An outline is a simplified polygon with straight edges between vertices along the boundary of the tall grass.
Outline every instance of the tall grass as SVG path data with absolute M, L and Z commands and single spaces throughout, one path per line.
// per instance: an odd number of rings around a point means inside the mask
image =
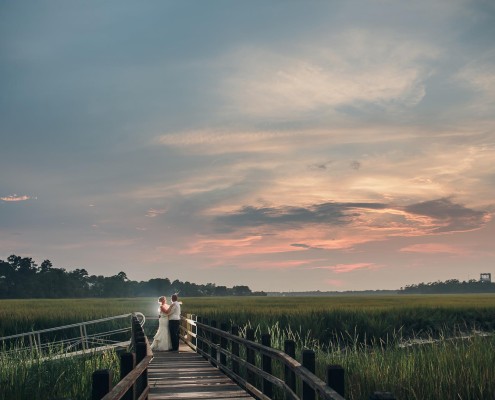
M 296 341 L 297 357 L 305 347 L 316 351 L 317 373 L 323 380 L 327 364 L 341 364 L 346 372 L 346 398 L 356 400 L 367 399 L 374 390 L 391 391 L 401 400 L 416 399 L 493 399 L 495 392 L 495 337 L 474 337 L 461 340 L 444 340 L 420 346 L 400 347 L 402 342 L 412 338 L 443 339 L 474 330 L 495 331 L 495 294 L 480 295 L 396 296 L 356 296 L 259 298 L 183 298 L 182 313 L 192 313 L 213 320 L 238 325 L 244 330 L 248 327 L 254 327 L 259 341 L 260 333 L 271 333 L 273 347 L 283 349 L 285 338 Z M 155 298 L 125 299 L 40 300 L 0 300 L 0 337 L 25 332 L 138 311 L 150 316 L 156 316 L 157 303 Z M 77 400 L 86 392 L 92 372 L 117 362 L 114 354 L 88 359 L 56 361 L 48 363 L 20 359 L 11 361 L 0 358 L 0 384 L 9 388 L 8 396 L 0 392 L 0 400 L 26 398 L 24 390 L 31 395 L 45 388 L 51 395 L 45 398 L 69 397 Z M 70 375 L 78 378 L 71 393 L 63 393 L 56 390 Z M 154 334 L 157 321 L 148 321 L 145 326 L 148 335 Z
M 374 296 L 294 298 L 248 298 L 244 299 L 234 298 L 222 300 L 204 299 L 200 304 L 184 302 L 184 312 L 194 313 L 218 322 L 228 322 L 232 324 L 243 325 L 247 323 L 265 330 L 277 324 L 283 329 L 301 330 L 320 342 L 322 346 L 328 345 L 337 340 L 342 340 L 342 332 L 353 332 L 353 337 L 358 336 L 361 341 L 373 342 L 386 341 L 394 333 L 407 337 L 420 336 L 427 337 L 453 334 L 461 327 L 467 331 L 476 330 L 495 331 L 495 295 L 462 295 L 460 296 Z
M 474 335 L 460 339 L 451 339 L 444 337 L 439 340 L 431 338 L 431 343 L 402 346 L 402 338 L 398 335 L 391 335 L 388 342 L 366 343 L 354 332 L 343 332 L 341 339 L 334 342 L 329 346 L 322 346 L 319 342 L 301 330 L 294 331 L 289 328 L 282 329 L 277 323 L 267 329 L 254 326 L 256 339 L 260 340 L 261 333 L 267 332 L 271 334 L 272 347 L 283 350 L 285 340 L 294 340 L 296 344 L 296 358 L 301 361 L 301 352 L 305 349 L 313 349 L 316 354 L 316 374 L 324 381 L 327 365 L 339 364 L 345 369 L 346 389 L 345 398 L 351 400 L 368 400 L 371 393 L 378 391 L 392 392 L 398 400 L 432 400 L 447 399 L 472 400 L 493 399 L 495 394 L 495 336 L 482 336 Z M 276 363 L 273 369 L 278 377 L 283 379 L 283 368 Z M 241 335 L 248 327 L 253 328 L 250 324 L 241 327 Z
M 44 329 L 117 315 L 138 311 L 149 307 L 151 312 L 151 299 L 47 299 L 36 299 L 32 300 L 0 300 L 0 337 Z
M 57 359 L 53 358 L 60 353 L 60 349 L 53 348 L 49 355 L 42 357 L 37 353 L 27 352 L 23 349 L 7 353 L 0 352 L 0 400 L 21 400 L 26 399 L 49 400 L 67 398 L 74 400 L 85 400 L 91 397 L 92 372 L 99 369 L 109 369 L 113 371 L 114 380 L 118 378 L 119 359 L 115 350 L 110 350 L 100 353 L 89 355 Z
M 467 296 L 407 296 L 353 297 L 253 299 L 232 299 L 228 302 L 216 302 L 206 299 L 200 304 L 184 309 L 212 320 L 240 325 L 243 333 L 247 327 L 255 329 L 258 342 L 262 333 L 270 333 L 273 347 L 284 349 L 284 340 L 289 339 L 296 341 L 296 356 L 300 360 L 302 349 L 311 349 L 316 352 L 317 374 L 324 380 L 327 364 L 342 364 L 346 374 L 346 400 L 367 400 L 373 391 L 390 391 L 400 400 L 439 399 L 493 399 L 495 394 L 495 337 L 472 336 L 461 340 L 447 340 L 450 337 L 479 330 L 493 332 L 495 328 L 495 295 Z M 404 341 L 420 338 L 430 340 L 430 344 L 402 347 Z M 274 365 L 281 379 L 283 369 Z
M 431 400 L 444 399 L 493 399 L 495 392 L 495 337 L 488 337 L 473 336 L 462 340 L 440 340 L 433 343 L 400 348 L 396 343 L 381 343 L 369 346 L 356 341 L 354 346 L 332 348 L 325 352 L 318 351 L 318 372 L 322 377 L 327 364 L 341 364 L 346 372 L 346 399 L 367 399 L 370 393 L 377 391 L 390 391 L 399 399 Z

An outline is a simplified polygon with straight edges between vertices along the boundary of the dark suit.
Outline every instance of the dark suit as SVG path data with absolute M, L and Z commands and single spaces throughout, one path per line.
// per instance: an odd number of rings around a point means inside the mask
M 168 314 L 169 318 L 169 329 L 172 346 L 172 351 L 179 351 L 180 323 L 180 312 L 181 308 L 179 303 L 176 301 L 172 303 L 172 304 Z

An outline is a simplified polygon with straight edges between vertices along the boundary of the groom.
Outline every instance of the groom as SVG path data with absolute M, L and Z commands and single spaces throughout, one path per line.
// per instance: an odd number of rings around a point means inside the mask
M 169 321 L 169 328 L 172 347 L 171 351 L 179 351 L 179 339 L 180 321 L 181 307 L 178 301 L 178 297 L 176 293 L 171 296 L 172 303 L 167 312 Z

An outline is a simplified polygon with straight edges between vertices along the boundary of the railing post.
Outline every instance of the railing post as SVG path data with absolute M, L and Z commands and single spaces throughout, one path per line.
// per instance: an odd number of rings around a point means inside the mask
M 135 368 L 136 362 L 136 358 L 135 354 L 126 352 L 120 355 L 120 381 L 124 378 Z M 135 385 L 133 385 L 126 393 L 122 398 L 124 400 L 133 400 L 135 397 Z
M 328 365 L 326 371 L 326 381 L 327 385 L 343 397 L 345 397 L 345 375 L 343 367 L 339 365 Z
M 220 349 L 221 347 L 220 356 L 220 364 L 226 367 L 227 363 L 227 357 L 225 353 L 222 351 L 226 351 L 228 346 L 228 339 L 222 336 L 220 338 Z M 221 330 L 224 332 L 228 331 L 227 330 L 227 324 L 223 322 L 221 324 Z
M 136 316 L 133 318 L 132 331 L 133 332 L 132 339 L 132 343 L 134 350 L 136 349 L 137 339 L 138 335 L 143 334 L 144 337 L 144 333 L 142 328 Z
M 35 348 L 37 351 L 37 346 L 36 348 L 33 344 L 33 341 L 35 345 L 36 343 L 36 342 L 34 338 L 34 335 L 30 334 L 28 337 L 30 342 L 31 352 L 34 352 Z
M 80 325 L 79 328 L 80 328 L 81 340 L 82 349 L 85 350 L 87 349 L 86 344 L 86 339 L 84 333 L 83 325 Z
M 314 374 L 315 372 L 315 355 L 314 351 L 310 350 L 303 350 L 302 355 L 302 365 Z M 305 400 L 315 400 L 315 392 L 308 384 L 303 381 L 302 390 L 303 388 L 302 399 Z
M 285 366 L 284 369 L 284 378 L 285 382 L 293 392 L 296 392 L 296 377 L 295 372 L 290 369 L 289 367 Z M 295 359 L 295 341 L 291 340 L 285 340 L 284 345 L 284 352 L 289 356 L 294 359 Z
M 272 361 L 271 357 L 266 355 L 262 355 L 262 367 L 263 371 L 269 374 L 272 374 Z M 269 381 L 263 378 L 262 390 L 265 395 L 271 398 L 273 394 L 273 384 Z M 261 344 L 268 347 L 271 347 L 271 335 L 267 333 L 261 335 Z
M 187 316 L 188 320 L 186 326 L 186 335 L 185 340 L 190 342 L 192 346 L 193 342 L 193 337 L 192 333 L 193 329 L 193 324 L 189 321 L 192 321 L 194 317 L 193 314 L 188 314 Z
M 135 348 L 135 342 L 136 326 L 136 322 L 137 318 L 133 315 L 132 317 L 131 315 L 131 346 L 134 350 Z
M 196 329 L 196 352 L 200 354 L 200 350 L 202 350 L 201 345 L 202 347 L 201 330 L 201 329 L 197 324 Z M 202 318 L 199 316 L 196 317 L 196 322 L 198 323 L 202 323 Z
M 135 347 L 134 349 L 136 353 L 136 357 L 138 359 L 137 352 L 138 344 L 143 343 L 141 344 L 145 343 L 145 335 L 143 331 L 142 330 L 138 330 L 135 334 Z M 136 365 L 137 364 L 140 362 L 138 361 L 140 360 L 136 359 Z
M 84 339 L 86 349 L 88 349 L 89 348 L 88 339 L 87 329 L 86 324 L 83 325 Z
M 256 364 L 255 359 L 255 354 L 254 350 L 246 346 L 246 360 L 249 364 L 254 365 Z M 254 372 L 248 369 L 247 372 L 247 380 L 249 384 L 255 385 L 255 376 Z M 254 330 L 252 329 L 246 329 L 246 339 L 250 341 L 254 341 Z
M 38 341 L 39 353 L 42 354 L 41 338 L 41 336 L 39 332 L 37 335 Z M 86 347 L 87 345 L 87 340 L 86 342 Z
M 39 335 L 37 335 L 38 337 L 38 342 L 37 342 L 35 334 L 34 333 L 29 335 L 29 339 L 31 344 L 31 351 L 34 352 L 39 353 L 37 354 L 41 355 L 41 343 L 39 337 Z
M 239 349 L 239 343 L 232 341 L 231 344 L 232 354 L 238 357 L 239 357 L 240 354 Z M 239 362 L 233 359 L 232 362 L 232 369 L 234 373 L 234 374 L 239 375 Z M 232 335 L 238 336 L 239 334 L 239 329 L 237 325 L 231 327 L 231 331 Z
M 99 400 L 105 396 L 105 395 L 111 391 L 112 387 L 112 371 L 108 369 L 98 370 L 92 373 L 92 400 Z
M 191 342 L 197 349 L 198 343 L 198 328 L 196 324 L 193 324 L 191 328 L 191 332 L 195 335 L 191 335 Z M 196 322 L 197 322 L 198 317 L 194 314 L 192 314 L 191 317 L 192 320 Z
M 211 353 L 210 352 L 209 345 L 205 340 L 203 343 L 203 351 L 207 354 Z M 210 338 L 211 338 L 210 332 L 206 330 L 203 330 L 203 334 L 205 339 L 207 340 Z M 209 325 L 209 321 L 208 318 L 204 318 L 203 320 L 203 324 L 205 325 Z
M 210 362 L 213 366 L 217 366 L 218 365 L 217 354 L 217 350 L 215 346 L 216 345 L 218 341 L 217 339 L 217 335 L 213 333 L 211 333 L 211 338 L 210 340 L 212 344 L 210 350 L 210 354 L 211 358 Z M 210 326 L 214 328 L 217 328 L 217 322 L 214 320 L 212 320 Z
M 141 336 L 138 336 L 138 340 L 136 346 L 136 364 L 138 364 L 146 357 L 147 349 L 146 344 L 144 340 L 144 335 L 141 342 Z M 148 371 L 149 370 L 145 369 L 137 381 L 136 390 L 136 394 L 138 398 L 145 390 L 148 385 Z

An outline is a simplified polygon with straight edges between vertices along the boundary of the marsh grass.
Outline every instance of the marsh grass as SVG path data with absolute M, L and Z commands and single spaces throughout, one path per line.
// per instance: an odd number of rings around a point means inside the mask
M 296 355 L 299 360 L 303 348 L 316 351 L 317 373 L 324 380 L 326 365 L 341 364 L 346 372 L 346 399 L 367 400 L 374 390 L 391 391 L 401 400 L 418 399 L 493 399 L 495 392 L 495 338 L 475 336 L 463 339 L 446 340 L 459 334 L 459 330 L 469 333 L 474 330 L 495 332 L 495 294 L 480 295 L 452 295 L 423 296 L 406 295 L 372 296 L 292 297 L 265 297 L 191 298 L 183 299 L 182 313 L 191 313 L 217 321 L 240 326 L 242 336 L 248 326 L 254 328 L 258 342 L 262 333 L 270 333 L 273 347 L 283 349 L 285 339 L 296 341 Z M 0 336 L 9 335 L 137 311 L 149 316 L 156 315 L 156 298 L 125 299 L 44 300 L 35 302 L 23 300 L 0 300 Z M 118 361 L 108 355 L 82 361 L 68 360 L 53 362 L 42 367 L 40 362 L 29 363 L 21 360 L 8 365 L 8 360 L 0 359 L 0 377 L 2 388 L 5 382 L 9 382 L 9 395 L 0 394 L 0 399 L 21 399 L 23 389 L 32 394 L 46 387 L 52 398 L 68 397 L 74 399 L 84 398 L 92 372 Z M 56 391 L 63 381 L 70 382 L 69 374 L 76 379 L 69 394 Z M 148 321 L 144 327 L 148 336 L 156 331 L 156 321 Z M 403 343 L 422 341 L 433 343 L 403 347 Z M 283 368 L 274 364 L 275 373 L 283 377 Z M 16 373 L 20 378 L 12 382 Z
M 495 295 L 456 295 L 420 296 L 390 295 L 388 296 L 351 296 L 315 297 L 254 298 L 200 299 L 188 299 L 184 303 L 183 312 L 193 313 L 218 322 L 227 322 L 231 324 L 242 325 L 248 322 L 253 326 L 258 326 L 265 331 L 277 323 L 282 330 L 289 327 L 293 330 L 301 330 L 315 339 L 323 346 L 342 339 L 342 332 L 352 332 L 352 337 L 357 336 L 368 343 L 383 341 L 388 342 L 391 335 L 395 332 L 406 338 L 415 336 L 438 337 L 442 334 L 452 336 L 460 325 L 467 330 L 495 331 Z
M 495 392 L 495 338 L 475 336 L 470 338 L 454 340 L 441 340 L 431 343 L 405 347 L 400 347 L 394 344 L 377 344 L 369 346 L 359 343 L 351 347 L 332 349 L 326 352 L 318 352 L 318 374 L 323 375 L 327 364 L 341 364 L 346 372 L 346 399 L 365 399 L 374 391 L 391 391 L 398 399 L 436 399 L 493 399 Z
M 142 310 L 150 307 L 151 299 L 47 299 L 25 300 L 0 300 L 0 337 L 40 330 L 112 316 L 124 314 Z
M 36 352 L 27 352 L 24 348 L 6 353 L 0 351 L 0 400 L 21 400 L 26 399 L 51 400 L 59 398 L 69 398 L 73 400 L 87 400 L 91 395 L 92 372 L 99 369 L 109 369 L 113 371 L 114 380 L 118 379 L 119 358 L 115 350 L 110 350 L 100 353 L 74 357 L 54 358 L 65 350 L 57 346 L 52 346 L 48 352 L 42 356 Z
M 325 347 L 303 330 L 282 329 L 277 323 L 265 330 L 259 326 L 254 328 L 257 342 L 262 332 L 271 333 L 272 347 L 283 350 L 285 340 L 294 340 L 296 344 L 296 359 L 301 360 L 301 354 L 304 349 L 310 349 L 316 352 L 316 374 L 324 381 L 327 365 L 339 364 L 344 368 L 346 376 L 346 400 L 368 400 L 370 394 L 376 391 L 391 391 L 399 400 L 427 400 L 450 399 L 468 400 L 493 399 L 495 392 L 495 336 L 464 335 L 451 338 L 440 333 L 440 338 L 429 338 L 427 343 L 404 346 L 404 338 L 398 333 L 392 334 L 387 341 L 367 343 L 355 332 L 343 332 L 340 339 Z M 275 362 L 273 366 L 274 374 L 283 380 L 283 366 Z M 240 329 L 241 335 L 248 328 L 253 328 L 252 324 L 247 324 Z M 276 398 L 283 398 L 282 393 L 277 393 Z M 299 395 L 302 390 L 299 383 L 298 388 Z M 259 356 L 257 361 L 260 366 Z

